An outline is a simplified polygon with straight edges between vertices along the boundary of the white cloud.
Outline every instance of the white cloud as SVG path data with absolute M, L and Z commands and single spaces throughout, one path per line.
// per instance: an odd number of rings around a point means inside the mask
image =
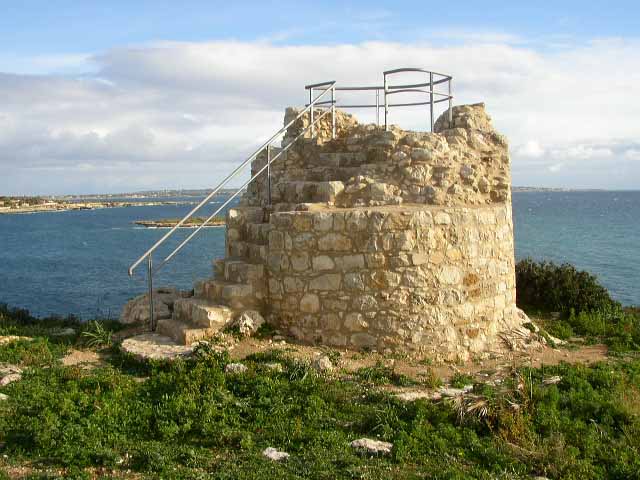
M 515 154 L 521 157 L 530 158 L 540 158 L 545 154 L 545 150 L 538 141 L 530 140 L 525 143 L 516 147 L 515 150 Z
M 5 174 L 0 180 L 0 191 L 11 193 L 50 192 L 172 187 L 201 187 L 214 185 L 234 164 L 281 126 L 284 107 L 306 102 L 303 84 L 333 79 L 343 84 L 381 84 L 381 71 L 398 66 L 422 66 L 453 74 L 455 104 L 485 101 L 496 125 L 511 140 L 515 184 L 545 184 L 550 180 L 544 173 L 555 167 L 555 180 L 570 186 L 629 187 L 640 184 L 640 166 L 630 160 L 638 159 L 640 76 L 640 41 L 600 40 L 571 49 L 537 51 L 499 36 L 482 45 L 470 40 L 451 46 L 374 42 L 325 46 L 283 46 L 265 42 L 248 43 L 228 41 L 201 43 L 164 42 L 103 52 L 81 61 L 96 66 L 83 75 L 36 75 L 0 74 L 0 166 Z M 391 120 L 407 128 L 426 129 L 427 111 L 417 108 L 391 112 Z M 616 166 L 620 175 L 602 175 L 602 171 Z M 373 112 L 355 112 L 367 121 L 373 120 Z M 341 96 L 339 100 L 358 101 L 364 98 Z M 594 77 L 594 64 L 604 77 Z

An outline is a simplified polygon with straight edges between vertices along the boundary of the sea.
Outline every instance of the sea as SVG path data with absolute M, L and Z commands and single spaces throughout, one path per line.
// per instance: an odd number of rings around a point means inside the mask
M 175 197 L 161 199 L 185 203 L 177 205 L 140 206 L 45 213 L 0 215 L 0 302 L 27 309 L 37 316 L 73 314 L 84 319 L 101 318 L 117 318 L 125 301 L 146 291 L 146 263 L 140 265 L 132 277 L 127 274 L 128 266 L 168 230 L 136 226 L 135 220 L 155 220 L 181 217 L 191 209 L 195 197 Z M 614 298 L 626 305 L 640 305 L 640 191 L 572 191 L 566 192 L 516 191 L 513 195 L 513 208 L 516 257 L 570 263 L 597 276 Z M 224 256 L 224 227 L 205 228 L 170 262 L 155 277 L 155 286 L 171 285 L 183 289 L 191 289 L 194 280 L 212 275 L 212 260 Z M 156 262 L 181 240 L 191 233 L 192 229 L 181 229 L 155 256 Z M 211 212 L 225 200 L 219 196 L 207 206 Z M 140 198 L 123 198 L 118 200 L 143 202 Z

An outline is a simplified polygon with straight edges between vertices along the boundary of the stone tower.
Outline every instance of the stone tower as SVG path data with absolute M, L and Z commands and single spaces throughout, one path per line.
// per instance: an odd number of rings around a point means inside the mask
M 506 139 L 494 130 L 482 104 L 453 107 L 453 125 L 443 116 L 435 122 L 434 134 L 359 124 L 353 116 L 336 111 L 337 139 L 332 139 L 330 117 L 324 117 L 314 137 L 299 140 L 272 165 L 270 186 L 264 174 L 249 186 L 239 206 L 227 214 L 226 257 L 215 262 L 213 278 L 197 282 L 194 297 L 176 300 L 172 320 L 159 321 L 158 330 L 186 344 L 207 336 L 241 314 L 259 312 L 270 323 L 299 341 L 358 349 L 389 349 L 419 352 L 446 359 L 467 359 L 468 355 L 499 348 L 499 335 L 523 323 L 515 304 L 514 250 L 511 206 L 509 157 Z M 305 115 L 288 129 L 282 144 L 289 144 L 309 123 Z M 255 160 L 251 169 L 256 173 L 265 163 L 265 154 Z M 286 110 L 285 125 L 298 114 L 295 109 Z

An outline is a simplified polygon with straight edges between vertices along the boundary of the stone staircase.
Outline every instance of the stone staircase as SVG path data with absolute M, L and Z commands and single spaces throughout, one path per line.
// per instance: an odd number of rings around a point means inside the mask
M 172 319 L 160 320 L 157 325 L 157 333 L 171 338 L 179 343 L 188 345 L 194 342 L 210 337 L 229 324 L 246 310 L 263 311 L 263 304 L 266 292 L 265 265 L 267 255 L 268 233 L 271 227 L 268 222 L 269 210 L 261 207 L 237 207 L 229 210 L 227 214 L 226 245 L 226 253 L 225 258 L 213 261 L 213 277 L 195 283 L 193 297 L 179 299 L 175 302 Z

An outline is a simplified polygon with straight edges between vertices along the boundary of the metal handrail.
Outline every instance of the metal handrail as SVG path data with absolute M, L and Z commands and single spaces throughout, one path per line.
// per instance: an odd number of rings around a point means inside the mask
M 448 114 L 449 125 L 452 125 L 452 77 L 453 76 L 420 68 L 407 67 L 383 71 L 383 85 L 365 86 L 335 86 L 333 91 L 350 91 L 375 91 L 376 99 L 376 104 L 349 104 L 337 102 L 335 98 L 316 104 L 320 106 L 331 105 L 331 108 L 340 108 L 344 109 L 355 108 L 375 108 L 376 114 L 376 124 L 380 125 L 379 109 L 384 108 L 384 118 L 385 130 L 388 130 L 388 117 L 389 109 L 393 107 L 422 106 L 430 105 L 430 128 L 433 132 L 434 124 L 434 104 L 449 101 Z M 428 75 L 428 81 L 421 83 L 394 85 L 390 85 L 387 80 L 387 76 L 402 73 L 411 73 L 420 73 Z M 421 102 L 389 103 L 386 96 L 399 93 L 417 93 L 429 95 L 429 101 Z M 317 82 L 316 84 L 306 85 L 304 89 L 309 90 L 309 98 L 313 98 L 313 90 L 326 84 Z M 448 93 L 437 92 L 433 89 L 438 85 L 445 83 L 448 87 Z M 380 102 L 380 95 L 381 91 L 383 95 L 383 103 Z
M 128 273 L 131 277 L 136 269 L 146 258 L 148 263 L 147 273 L 148 279 L 150 319 L 151 330 L 155 331 L 153 296 L 153 276 L 168 262 L 203 228 L 256 178 L 266 170 L 268 174 L 269 189 L 270 193 L 270 165 L 285 152 L 300 138 L 310 130 L 313 137 L 314 127 L 327 113 L 332 113 L 332 134 L 335 139 L 335 106 L 333 105 L 316 118 L 314 119 L 313 111 L 328 92 L 332 92 L 332 98 L 335 98 L 335 81 L 319 83 L 316 87 L 327 87 L 316 97 L 311 99 L 310 103 L 292 120 L 283 127 L 237 167 L 222 181 L 197 205 L 128 268 Z M 161 245 L 181 226 L 207 203 L 231 180 L 236 176 L 265 149 L 267 150 L 267 163 L 246 182 L 195 230 L 184 240 L 154 269 L 153 264 L 153 253 Z M 310 111 L 310 123 L 290 142 L 284 147 L 272 158 L 270 153 L 272 143 L 284 133 L 292 125 L 306 114 Z
M 336 87 L 336 81 L 321 82 L 304 86 L 309 92 L 309 102 L 297 116 L 279 130 L 238 166 L 222 181 L 197 205 L 128 268 L 128 272 L 131 277 L 136 269 L 146 258 L 149 296 L 150 327 L 155 332 L 155 324 L 153 298 L 153 276 L 170 260 L 219 213 L 253 181 L 266 170 L 267 174 L 268 201 L 271 205 L 271 164 L 283 154 L 300 138 L 310 131 L 312 139 L 315 134 L 315 125 L 323 118 L 331 112 L 332 130 L 332 138 L 336 139 L 336 108 L 376 108 L 376 121 L 379 126 L 380 91 L 384 92 L 385 130 L 388 129 L 387 118 L 389 107 L 425 105 L 430 105 L 431 123 L 431 132 L 434 125 L 434 104 L 444 101 L 449 101 L 449 123 L 452 123 L 452 105 L 451 76 L 417 68 L 402 68 L 383 72 L 384 86 L 346 87 Z M 267 163 L 240 187 L 200 225 L 163 259 L 157 267 L 153 266 L 153 253 L 190 218 L 205 205 L 226 185 L 250 164 L 265 148 L 267 153 Z M 376 101 L 374 105 L 365 104 L 359 105 L 338 105 L 336 99 L 336 91 L 376 91 Z M 273 157 L 271 155 L 271 144 L 304 115 L 309 112 L 310 120 L 308 125 Z M 429 75 L 429 82 L 425 83 L 401 85 L 389 85 L 386 76 L 404 72 L 417 72 Z M 388 103 L 387 95 L 408 92 L 428 94 L 430 98 L 429 102 Z M 434 87 L 442 83 L 448 83 L 448 94 L 434 91 Z M 328 92 L 331 92 L 331 100 L 320 101 Z M 322 113 L 316 118 L 314 111 L 320 108 Z M 320 94 L 315 97 L 315 90 L 321 90 Z M 439 75 L 440 79 L 433 78 Z M 444 97 L 439 99 L 434 96 Z

